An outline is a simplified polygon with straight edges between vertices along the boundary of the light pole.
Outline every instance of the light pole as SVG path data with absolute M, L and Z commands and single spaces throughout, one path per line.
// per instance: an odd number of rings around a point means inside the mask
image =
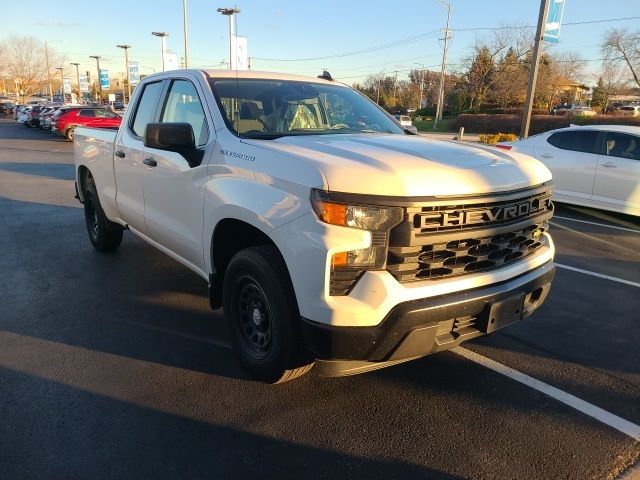
M 97 55 L 93 55 L 89 57 L 91 58 L 95 58 L 96 59 L 97 67 L 97 80 L 99 95 L 99 101 L 102 102 L 102 90 L 100 74 L 100 66 L 99 59 L 102 57 Z
M 219 68 L 220 70 L 222 69 L 222 65 L 225 64 L 227 64 L 227 61 L 223 59 L 219 64 Z
M 55 69 L 60 71 L 61 85 L 61 102 L 64 107 L 65 100 L 64 87 L 63 68 L 64 67 L 56 67 Z
M 527 138 L 530 124 L 533 103 L 538 72 L 539 61 L 541 52 L 540 45 L 543 39 L 544 33 L 544 24 L 549 8 L 549 0 L 541 0 L 541 2 L 534 46 L 529 74 L 528 84 L 520 134 L 520 138 Z
M 47 77 L 49 89 L 49 93 L 50 101 L 53 102 L 53 95 L 51 82 L 50 71 L 49 59 L 48 48 L 48 44 L 49 43 L 45 42 L 45 55 L 46 61 Z
M 188 66 L 188 34 L 187 11 L 187 0 L 183 0 L 183 22 L 184 44 L 184 69 L 190 68 Z
M 125 55 L 125 67 L 126 77 L 128 88 L 128 101 L 130 101 L 131 95 L 131 89 L 129 73 L 128 51 L 128 49 L 132 47 L 129 45 L 117 45 L 118 48 L 120 48 L 124 49 Z M 123 97 L 123 104 L 125 99 Z
M 82 94 L 80 85 L 79 68 L 79 63 L 70 63 L 70 64 L 75 66 L 76 67 L 76 71 L 78 88 L 78 94 L 80 98 L 78 100 L 80 101 Z
M 230 62 L 229 64 L 229 68 L 232 69 L 235 63 L 233 59 L 234 58 L 233 45 L 233 38 L 236 34 L 235 21 L 235 14 L 239 13 L 242 11 L 235 6 L 232 8 L 218 8 L 217 12 L 229 17 L 229 58 Z
M 162 67 L 163 73 L 165 70 L 165 61 L 166 41 L 166 37 L 169 36 L 169 33 L 163 32 L 152 32 L 152 35 L 159 37 L 160 37 L 161 41 L 162 57 Z

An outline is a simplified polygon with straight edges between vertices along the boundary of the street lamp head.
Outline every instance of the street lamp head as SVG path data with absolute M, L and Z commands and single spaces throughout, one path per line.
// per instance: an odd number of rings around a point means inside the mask
M 73 62 L 69 64 L 76 66 L 77 67 L 81 64 Z
M 97 55 L 92 55 L 88 57 L 93 58 L 94 58 L 98 60 L 98 59 L 102 58 L 101 56 Z
M 129 45 L 116 45 L 116 47 L 125 49 L 125 50 L 129 48 L 131 48 L 131 46 Z
M 233 8 L 218 8 L 217 11 L 223 15 L 227 15 L 227 16 L 236 14 L 241 12 L 240 8 L 235 7 Z
M 163 37 L 170 36 L 170 34 L 166 32 L 151 32 L 153 36 Z

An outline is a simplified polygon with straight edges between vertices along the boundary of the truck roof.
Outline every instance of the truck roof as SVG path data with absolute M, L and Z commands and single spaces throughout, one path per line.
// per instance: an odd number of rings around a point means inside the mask
M 336 85 L 334 84 L 342 85 L 339 83 L 333 82 L 322 78 L 318 78 L 314 76 L 307 76 L 283 73 L 279 72 L 271 72 L 248 70 L 241 71 L 231 70 L 213 70 L 203 69 L 202 71 L 212 78 L 224 78 L 261 79 L 273 79 L 280 80 L 301 81 Z M 320 70 L 318 73 L 322 73 Z

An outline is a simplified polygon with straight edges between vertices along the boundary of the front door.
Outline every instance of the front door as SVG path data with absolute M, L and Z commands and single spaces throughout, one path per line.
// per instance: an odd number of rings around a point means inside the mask
M 542 144 L 534 146 L 536 158 L 546 165 L 552 171 L 555 193 L 561 196 L 586 199 L 591 199 L 598 159 L 598 132 L 591 130 L 568 130 L 553 133 Z
M 164 123 L 183 122 L 191 124 L 197 148 L 202 149 L 204 156 L 201 165 L 190 166 L 186 159 L 179 153 L 162 150 L 147 148 L 146 153 L 147 162 L 155 166 L 143 165 L 143 180 L 145 200 L 145 220 L 152 239 L 202 270 L 204 270 L 203 233 L 204 189 L 207 177 L 207 154 L 212 150 L 205 147 L 213 140 L 201 100 L 202 96 L 191 79 L 173 79 L 170 84 L 160 112 L 159 121 Z

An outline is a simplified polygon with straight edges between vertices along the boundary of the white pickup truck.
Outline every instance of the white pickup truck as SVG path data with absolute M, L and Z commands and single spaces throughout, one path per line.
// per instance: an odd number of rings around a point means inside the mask
M 77 128 L 74 144 L 78 199 L 83 203 L 89 238 L 97 250 L 114 250 L 120 245 L 124 229 L 132 232 L 208 280 L 211 306 L 222 309 L 239 360 L 254 376 L 269 382 L 286 381 L 308 371 L 314 363 L 321 375 L 332 376 L 360 373 L 448 349 L 470 339 L 492 332 L 531 314 L 547 297 L 554 274 L 554 246 L 547 230 L 553 211 L 551 173 L 532 157 L 493 148 L 426 139 L 412 133 L 364 96 L 324 75 L 316 78 L 257 72 L 181 70 L 148 76 L 138 86 L 118 131 Z

